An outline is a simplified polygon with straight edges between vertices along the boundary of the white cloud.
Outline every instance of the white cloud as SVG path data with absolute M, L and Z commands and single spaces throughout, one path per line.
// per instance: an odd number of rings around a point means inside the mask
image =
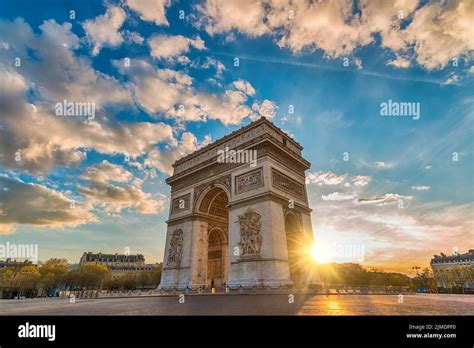
M 180 64 L 184 65 L 191 64 L 191 60 L 186 56 L 185 56 L 181 55 L 183 56 L 178 56 L 176 59 L 176 61 Z
M 448 2 L 428 3 L 418 6 L 418 0 L 399 0 L 394 3 L 383 1 L 371 1 L 363 0 L 357 3 L 349 0 L 319 2 L 307 0 L 289 2 L 262 0 L 258 1 L 248 0 L 206 0 L 204 4 L 196 5 L 197 12 L 202 16 L 195 21 L 197 27 L 204 28 L 210 35 L 223 34 L 233 37 L 235 30 L 251 37 L 266 35 L 273 36 L 280 47 L 287 47 L 295 53 L 299 53 L 321 49 L 327 57 L 335 58 L 353 54 L 356 49 L 374 43 L 376 35 L 380 35 L 382 47 L 390 50 L 397 57 L 386 63 L 399 68 L 408 68 L 412 59 L 428 70 L 444 68 L 452 58 L 469 60 L 474 48 L 474 37 L 472 33 L 472 19 L 474 15 L 474 4 L 469 0 L 457 0 Z
M 374 164 L 375 168 L 383 169 L 389 169 L 394 167 L 395 166 L 394 163 L 379 161 L 374 162 Z
M 85 173 L 80 176 L 81 179 L 90 180 L 88 181 L 105 182 L 111 181 L 120 182 L 126 182 L 130 181 L 133 177 L 132 173 L 126 170 L 122 167 L 118 165 L 111 163 L 104 159 L 100 164 L 86 168 Z
M 208 145 L 211 141 L 210 136 L 206 136 L 202 142 L 198 141 L 194 134 L 188 132 L 184 132 L 181 137 L 181 140 L 175 144 L 170 146 L 167 150 L 154 149 L 149 152 L 144 162 L 145 166 L 157 169 L 162 172 L 168 175 L 173 175 L 173 169 L 172 165 L 175 161 L 184 156 L 195 151 L 204 146 Z
M 351 200 L 355 198 L 356 196 L 355 194 L 347 193 L 334 192 L 327 195 L 323 195 L 321 196 L 324 201 L 338 201 Z
M 80 39 L 71 30 L 72 26 L 69 22 L 60 25 L 53 20 L 49 20 L 40 25 L 41 34 L 34 34 L 31 27 L 20 19 L 11 22 L 7 20 L 0 20 L 0 42 L 16 42 L 7 50 L 0 50 L 0 62 L 13 61 L 15 57 L 23 57 L 28 56 L 30 50 L 34 50 L 37 60 L 31 60 L 19 70 L 15 69 L 14 73 L 18 73 L 25 81 L 27 88 L 34 88 L 36 93 L 48 106 L 64 100 L 95 103 L 96 108 L 100 109 L 109 104 L 128 104 L 132 102 L 128 91 L 113 78 L 93 69 L 89 60 L 74 55 L 74 49 L 79 48 Z M 0 63 L 0 69 L 8 72 L 8 68 Z
M 54 228 L 73 227 L 90 222 L 95 222 L 96 218 L 90 213 L 90 206 L 74 202 L 61 193 L 41 185 L 24 183 L 20 181 L 0 176 L 0 235 L 13 233 L 19 225 L 30 225 L 36 227 L 45 227 Z
M 235 29 L 250 36 L 259 36 L 264 34 L 267 30 L 266 26 L 262 21 L 265 12 L 263 3 L 259 1 L 249 0 L 210 0 L 195 6 L 200 16 L 196 18 L 196 25 L 203 28 L 211 35 L 228 32 Z
M 438 3 L 428 4 L 416 11 L 411 22 L 407 28 L 402 31 L 408 43 L 408 47 L 413 48 L 418 63 L 429 70 L 433 69 L 444 68 L 452 58 L 467 57 L 474 48 L 474 35 L 472 35 L 472 19 L 474 16 L 474 3 L 469 0 L 460 0 L 446 3 L 445 5 Z
M 431 187 L 430 186 L 422 185 L 420 186 L 412 186 L 413 191 L 414 190 L 421 191 L 427 191 L 431 189 Z
M 58 24 L 53 20 L 46 21 L 40 26 L 41 34 L 35 34 L 23 20 L 19 19 L 12 22 L 0 19 L 0 42 L 16 42 L 6 50 L 0 50 L 0 61 L 13 61 L 14 57 L 27 56 L 30 49 L 34 51 L 37 58 L 24 65 L 20 70 L 11 68 L 0 63 L 0 108 L 2 112 L 2 126 L 0 140 L 0 164 L 7 168 L 26 170 L 32 173 L 47 172 L 55 165 L 72 167 L 79 164 L 86 156 L 87 151 L 94 150 L 102 154 L 128 154 L 132 156 L 140 156 L 154 145 L 161 142 L 174 141 L 172 127 L 161 123 L 136 122 L 132 123 L 118 122 L 108 115 L 106 108 L 110 105 L 131 104 L 132 100 L 129 91 L 114 79 L 93 69 L 89 60 L 76 56 L 73 50 L 79 47 L 79 38 L 71 31 L 71 23 Z M 72 102 L 81 102 L 94 103 L 96 118 L 88 124 L 81 119 L 68 117 L 59 117 L 54 114 L 54 105 L 65 100 Z M 36 96 L 34 104 L 28 103 L 26 98 L 31 92 Z M 14 160 L 17 152 L 21 158 L 19 162 Z
M 124 40 L 122 35 L 119 31 L 126 18 L 126 13 L 118 6 L 108 5 L 105 14 L 98 16 L 92 20 L 86 20 L 83 24 L 84 29 L 86 32 L 87 38 L 93 46 L 92 54 L 97 55 L 102 47 L 116 47 L 122 44 Z
M 118 213 L 127 208 L 134 209 L 143 214 L 154 214 L 163 210 L 166 202 L 164 196 L 161 196 L 157 199 L 150 194 L 144 192 L 141 188 L 143 181 L 135 178 L 132 173 L 120 166 L 116 165 L 104 160 L 100 164 L 86 168 L 85 172 L 80 178 L 86 181 L 86 185 L 78 185 L 77 189 L 79 193 L 83 194 L 91 205 L 101 208 L 110 213 Z
M 204 68 L 208 68 L 212 66 L 215 67 L 216 71 L 216 77 L 221 78 L 222 76 L 223 71 L 227 70 L 226 69 L 224 64 L 218 60 L 217 60 L 213 58 L 207 57 L 205 62 L 203 65 Z
M 357 70 L 363 69 L 363 67 L 362 60 L 359 58 L 354 58 L 353 64 L 355 65 Z
M 304 1 L 295 3 L 296 6 L 287 5 L 273 6 L 269 12 L 268 19 L 272 33 L 281 29 L 282 35 L 278 39 L 279 46 L 290 48 L 294 53 L 298 53 L 304 50 L 313 51 L 316 49 L 322 49 L 328 57 L 339 57 L 351 54 L 357 46 L 369 44 L 372 40 L 370 36 L 364 35 L 357 27 L 358 21 L 358 17 L 352 14 L 352 1 L 339 1 L 317 2 Z M 294 10 L 295 18 L 288 21 L 288 11 Z
M 397 57 L 397 58 L 388 61 L 387 64 L 390 65 L 391 65 L 397 68 L 406 68 L 410 67 L 411 63 L 409 59 L 401 57 Z
M 306 184 L 316 184 L 320 186 L 327 185 L 339 185 L 344 183 L 343 187 L 350 187 L 353 185 L 360 187 L 366 186 L 372 179 L 370 176 L 357 175 L 352 177 L 347 174 L 339 175 L 329 171 L 327 172 L 321 171 L 316 172 L 310 172 L 306 173 Z
M 310 172 L 306 173 L 306 183 L 309 184 L 317 184 L 321 186 L 322 185 L 336 185 L 340 184 L 346 179 L 347 175 L 347 174 L 342 175 L 338 175 L 334 173 L 330 172 L 327 172 L 319 171 L 317 172 L 312 173 Z
M 387 205 L 388 204 L 397 203 L 401 201 L 410 200 L 414 197 L 412 196 L 406 196 L 394 193 L 390 193 L 379 196 L 378 196 L 367 198 L 361 198 L 357 201 L 360 203 L 369 204 L 375 204 L 379 206 Z
M 207 69 L 214 68 L 215 72 L 214 77 L 217 79 L 222 79 L 223 75 L 223 73 L 226 69 L 224 64 L 220 61 L 214 58 L 210 57 L 207 57 L 203 60 L 199 58 L 198 58 L 192 61 L 190 61 L 188 57 L 187 62 L 188 63 L 189 63 L 191 68 L 200 69 Z M 217 81 L 214 80 L 216 83 L 217 85 Z
M 451 74 L 444 82 L 443 84 L 446 85 L 455 84 L 459 82 L 459 76 L 455 74 Z
M 374 161 L 376 162 L 367 162 L 363 160 L 359 160 L 357 164 L 360 166 L 362 166 L 374 169 L 378 169 L 382 170 L 391 169 L 396 167 L 396 163 L 394 162 Z
M 395 53 L 405 48 L 406 44 L 402 33 L 400 33 L 401 23 L 412 16 L 418 5 L 418 0 L 400 0 L 393 4 L 386 2 L 375 2 L 367 0 L 362 0 L 359 6 L 361 11 L 360 22 L 356 25 L 364 36 L 369 37 L 373 40 L 375 34 L 379 33 L 381 37 L 381 46 L 390 49 Z M 389 64 L 402 68 L 407 66 L 407 60 L 397 55 L 396 59 L 389 62 Z
M 126 30 L 123 33 L 124 40 L 130 43 L 141 44 L 143 44 L 144 40 L 143 36 L 142 36 L 137 32 L 133 32 Z
M 244 118 L 257 118 L 258 114 L 247 105 L 249 97 L 241 91 L 230 89 L 217 93 L 203 92 L 195 89 L 191 77 L 185 73 L 167 69 L 157 69 L 144 60 L 132 60 L 129 68 L 125 68 L 119 61 L 114 61 L 115 66 L 124 74 L 128 75 L 132 83 L 131 87 L 138 103 L 149 113 L 154 114 L 160 113 L 178 120 L 191 121 L 204 121 L 208 119 L 216 119 L 225 124 L 240 124 Z M 268 103 L 264 106 L 269 107 Z
M 249 82 L 241 79 L 240 80 L 234 81 L 233 84 L 235 88 L 243 92 L 249 96 L 251 96 L 255 95 L 255 90 Z
M 193 39 L 187 38 L 181 35 L 169 36 L 171 35 L 155 35 L 148 40 L 148 43 L 151 50 L 151 55 L 155 58 L 171 59 L 179 56 L 190 51 L 190 48 L 193 47 L 199 50 L 205 49 L 205 44 L 203 40 L 198 36 Z
M 169 25 L 167 20 L 165 14 L 166 7 L 170 5 L 171 0 L 125 0 L 128 7 L 137 12 L 142 20 L 147 21 L 153 22 L 157 25 Z
M 253 110 L 259 115 L 265 117 L 270 120 L 273 119 L 276 114 L 278 107 L 275 102 L 266 99 L 261 103 L 255 102 L 252 106 L 252 110 Z
M 371 181 L 371 177 L 370 176 L 366 176 L 358 175 L 352 178 L 352 183 L 356 186 L 365 186 Z
M 86 156 L 85 151 L 93 149 L 102 154 L 115 154 L 120 153 L 135 156 L 141 155 L 157 143 L 174 140 L 172 127 L 161 123 L 123 123 L 103 122 L 93 121 L 88 124 L 71 118 L 55 116 L 53 112 L 47 110 L 41 105 L 34 105 L 26 103 L 27 81 L 14 71 L 5 70 L 0 67 L 0 107 L 3 111 L 2 118 L 3 127 L 0 139 L 0 164 L 8 168 L 15 168 L 29 171 L 32 173 L 47 172 L 55 165 L 74 166 L 80 163 Z M 20 155 L 20 160 L 16 161 L 16 154 Z
M 197 61 L 191 62 L 191 67 L 195 68 L 204 69 L 208 69 L 212 67 L 215 69 L 215 75 L 214 75 L 217 79 L 221 79 L 223 73 L 226 69 L 224 64 L 220 61 L 214 58 L 208 57 L 206 57 L 204 61 L 204 62 L 201 63 L 199 59 Z
M 347 1 L 314 2 L 306 1 L 300 1 L 293 3 L 274 1 L 208 0 L 202 5 L 195 6 L 199 12 L 204 16 L 197 22 L 197 26 L 202 27 L 211 35 L 230 32 L 235 30 L 250 36 L 260 36 L 266 34 L 275 34 L 279 46 L 290 48 L 295 54 L 305 49 L 312 50 L 319 48 L 323 49 L 327 55 L 332 57 L 350 54 L 358 44 L 367 44 L 371 42 L 371 38 L 361 36 L 355 26 L 351 25 L 352 22 L 357 22 L 357 18 L 351 14 L 352 9 L 351 2 Z M 290 19 L 290 10 L 294 16 L 294 18 Z

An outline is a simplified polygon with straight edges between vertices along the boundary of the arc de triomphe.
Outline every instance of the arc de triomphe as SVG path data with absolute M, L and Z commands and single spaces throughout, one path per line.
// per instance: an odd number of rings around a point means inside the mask
M 160 289 L 195 289 L 202 286 L 217 287 L 227 286 L 231 289 L 241 287 L 303 287 L 320 283 L 307 252 L 313 242 L 313 235 L 305 181 L 305 172 L 311 165 L 301 156 L 302 146 L 265 118 L 260 119 L 180 159 L 173 164 L 174 174 L 165 181 L 171 186 L 171 204 L 167 230 L 163 270 Z

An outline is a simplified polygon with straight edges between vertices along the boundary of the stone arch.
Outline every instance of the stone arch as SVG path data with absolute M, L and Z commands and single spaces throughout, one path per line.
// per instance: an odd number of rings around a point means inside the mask
M 228 247 L 229 213 L 228 208 L 229 200 L 229 196 L 225 186 L 218 184 L 210 184 L 202 193 L 197 201 L 196 208 L 196 212 L 204 216 L 207 226 L 207 233 L 206 250 L 207 248 L 206 276 L 205 283 L 207 287 L 213 287 L 220 288 L 224 286 L 228 279 Z
M 228 243 L 228 236 L 226 231 L 221 227 L 212 226 L 209 228 L 208 237 L 208 242 L 211 243 L 221 243 L 219 244 L 225 243 L 223 244 Z
M 231 197 L 228 187 L 220 183 L 211 183 L 201 191 L 197 193 L 196 202 L 194 209 L 194 213 L 209 213 L 208 209 L 211 200 L 214 199 L 216 194 L 223 191 L 227 198 L 228 203 Z

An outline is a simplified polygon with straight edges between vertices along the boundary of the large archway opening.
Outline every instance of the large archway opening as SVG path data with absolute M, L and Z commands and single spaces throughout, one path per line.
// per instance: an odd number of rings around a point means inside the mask
M 199 213 L 204 214 L 208 223 L 207 240 L 207 260 L 206 285 L 210 288 L 214 287 L 219 288 L 224 287 L 228 279 L 228 214 L 229 216 L 228 207 L 229 201 L 227 193 L 221 187 L 213 187 L 205 194 L 199 206 Z
M 285 217 L 285 228 L 287 241 L 288 257 L 290 275 L 290 279 L 293 281 L 293 286 L 296 288 L 303 288 L 306 284 L 306 270 L 307 264 L 306 252 L 308 241 L 301 226 L 299 219 L 293 214 L 287 214 Z

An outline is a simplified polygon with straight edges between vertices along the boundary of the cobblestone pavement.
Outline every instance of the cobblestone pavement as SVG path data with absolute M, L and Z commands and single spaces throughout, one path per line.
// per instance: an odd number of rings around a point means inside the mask
M 288 294 L 267 294 L 263 295 L 249 294 L 237 295 L 185 295 L 185 303 L 179 303 L 179 296 L 156 296 L 86 299 L 77 299 L 75 303 L 70 303 L 68 299 L 36 299 L 14 300 L 0 300 L 0 315 L 296 315 L 448 315 L 474 315 L 474 295 L 456 295 L 412 294 L 403 296 L 403 303 L 399 303 L 399 295 L 294 295 L 294 303 L 290 303 Z

